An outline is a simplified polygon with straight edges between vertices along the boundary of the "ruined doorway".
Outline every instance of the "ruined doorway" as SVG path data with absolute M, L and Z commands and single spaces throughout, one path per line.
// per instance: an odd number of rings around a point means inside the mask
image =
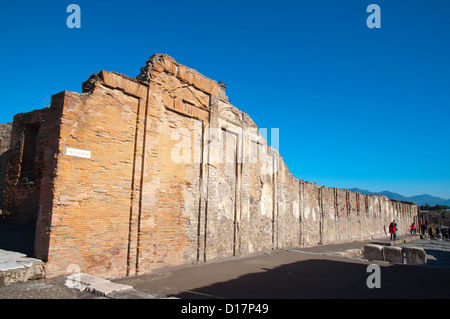
M 40 173 L 38 167 L 39 157 L 38 150 L 40 125 L 38 122 L 33 124 L 27 124 L 24 129 L 20 167 L 20 175 L 18 183 L 20 184 L 23 191 L 24 198 L 20 206 L 17 207 L 16 215 L 15 219 L 22 224 L 36 225 L 38 210 L 39 212 L 40 186 Z
M 21 127 L 21 146 L 18 154 L 18 160 L 12 161 L 12 165 L 17 165 L 18 169 L 16 177 L 16 184 L 13 193 L 8 194 L 10 205 L 13 204 L 13 208 L 7 217 L 5 223 L 2 223 L 0 233 L 0 249 L 9 250 L 23 253 L 29 256 L 34 256 L 35 229 L 39 210 L 41 169 L 39 164 L 41 156 L 39 153 L 39 142 L 40 122 L 35 123 L 26 124 Z M 14 178 L 10 174 L 8 178 Z

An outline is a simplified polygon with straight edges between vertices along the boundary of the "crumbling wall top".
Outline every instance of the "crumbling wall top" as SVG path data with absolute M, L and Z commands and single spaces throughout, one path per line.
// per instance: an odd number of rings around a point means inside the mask
M 139 75 L 135 78 L 130 77 L 116 72 L 102 71 L 92 74 L 89 79 L 82 84 L 82 93 L 90 93 L 94 88 L 96 83 L 99 82 L 115 88 L 124 89 L 124 86 L 133 87 L 132 91 L 137 95 L 141 96 L 142 90 L 141 86 L 147 87 L 150 81 L 156 79 L 161 73 L 165 73 L 174 76 L 179 80 L 213 97 L 223 101 L 228 102 L 228 98 L 225 93 L 226 85 L 222 82 L 218 82 L 207 77 L 195 70 L 179 63 L 173 58 L 166 54 L 154 54 L 146 61 L 146 65 L 142 67 Z
M 150 57 L 145 66 L 141 68 L 141 73 L 136 78 L 141 81 L 148 83 L 151 80 L 152 76 L 158 73 L 165 72 L 175 76 L 181 81 L 187 83 L 208 94 L 217 98 L 221 98 L 223 100 L 227 100 L 226 96 L 224 92 L 226 86 L 222 83 L 219 83 L 201 74 L 197 71 L 179 63 L 173 58 L 166 54 L 155 54 Z

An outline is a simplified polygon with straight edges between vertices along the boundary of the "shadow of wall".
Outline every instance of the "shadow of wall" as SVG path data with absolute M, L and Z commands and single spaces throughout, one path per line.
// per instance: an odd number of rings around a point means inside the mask
M 0 124 L 0 221 L 2 220 L 3 212 L 3 190 L 5 189 L 6 181 L 6 169 L 10 154 L 10 142 L 12 127 L 12 122 L 7 124 Z
M 5 186 L 6 174 L 6 167 L 8 160 L 10 152 L 10 150 L 7 151 L 0 155 L 0 211 L 3 207 L 3 191 Z

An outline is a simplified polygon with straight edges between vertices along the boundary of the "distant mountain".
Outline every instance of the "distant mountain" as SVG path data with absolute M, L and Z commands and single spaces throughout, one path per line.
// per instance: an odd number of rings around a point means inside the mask
M 450 199 L 445 199 L 426 194 L 407 197 L 400 194 L 387 191 L 377 192 L 373 192 L 357 188 L 352 188 L 348 190 L 363 193 L 361 194 L 378 195 L 383 195 L 389 198 L 402 201 L 409 201 L 413 202 L 419 206 L 423 206 L 427 204 L 430 206 L 435 206 L 436 204 L 441 205 L 450 205 Z

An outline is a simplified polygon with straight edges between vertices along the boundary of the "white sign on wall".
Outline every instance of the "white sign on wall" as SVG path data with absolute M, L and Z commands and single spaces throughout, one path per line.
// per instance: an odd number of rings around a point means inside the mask
M 72 156 L 77 157 L 86 158 L 90 159 L 92 154 L 91 155 L 91 151 L 84 150 L 67 147 L 66 150 L 66 155 L 68 156 Z

